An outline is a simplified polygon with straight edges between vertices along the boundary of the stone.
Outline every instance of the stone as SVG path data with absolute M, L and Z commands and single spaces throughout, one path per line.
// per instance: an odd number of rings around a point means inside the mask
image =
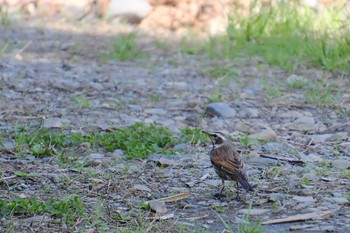
M 120 149 L 118 149 L 114 150 L 111 154 L 111 157 L 115 159 L 124 160 L 126 159 L 124 153 L 124 151 Z
M 313 117 L 309 117 L 305 116 L 306 117 L 301 117 L 297 119 L 288 125 L 288 128 L 292 130 L 300 131 L 305 132 L 311 132 L 315 131 L 316 127 L 315 123 L 315 119 Z
M 249 209 L 240 209 L 238 212 L 238 213 L 243 214 L 258 215 L 264 214 L 269 212 L 272 210 L 268 209 L 262 209 L 256 208 L 253 208 Z
M 298 202 L 316 202 L 316 201 L 313 197 L 309 196 L 293 196 L 293 199 L 297 201 Z
M 254 132 L 250 127 L 249 125 L 241 121 L 239 121 L 234 127 L 234 129 L 247 134 L 252 134 Z
M 283 118 L 294 118 L 294 119 L 303 117 L 303 114 L 297 111 L 291 110 L 293 111 L 288 111 L 280 114 L 279 116 Z
M 321 158 L 322 157 L 318 155 L 313 153 L 311 153 L 306 156 L 308 162 L 321 162 L 324 160 Z
M 186 151 L 191 149 L 191 146 L 187 143 L 182 143 L 175 145 L 173 148 L 174 151 Z
M 128 189 L 131 191 L 139 191 L 152 192 L 152 190 L 145 185 L 140 184 L 135 184 L 132 188 Z
M 246 109 L 241 109 L 243 110 L 239 112 L 239 116 L 243 118 L 257 118 L 259 115 L 259 110 L 255 108 L 244 108 Z
M 103 164 L 109 163 L 111 160 L 111 159 L 106 157 L 105 155 L 97 153 L 92 153 L 88 155 L 88 160 L 90 161 L 89 165 L 92 166 L 97 166 Z
M 56 118 L 49 118 L 44 120 L 44 128 L 50 129 L 55 128 L 61 129 L 62 128 L 70 124 L 70 121 L 68 119 Z
M 342 157 L 341 159 L 337 159 L 332 162 L 333 167 L 337 167 L 336 168 L 344 170 L 345 169 L 349 169 L 350 167 L 350 162 L 349 160 L 344 158 L 344 160 Z
M 297 175 L 293 174 L 289 176 L 286 182 L 286 185 L 287 187 L 292 189 L 296 187 L 295 186 L 297 185 L 297 180 L 299 180 L 299 177 Z
M 236 113 L 236 111 L 227 104 L 226 103 L 218 102 L 213 102 L 215 103 L 210 103 L 207 107 L 205 111 L 205 113 L 209 116 L 213 117 L 214 116 L 225 118 L 231 118 L 235 117 Z
M 144 112 L 151 115 L 161 115 L 165 116 L 169 113 L 164 109 L 160 108 L 148 108 L 150 109 L 145 109 Z
M 152 9 L 152 6 L 145 0 L 129 0 L 127 3 L 123 0 L 110 0 L 105 12 L 101 12 L 103 16 L 104 15 L 110 17 L 116 17 L 121 18 L 124 20 L 126 20 L 131 23 L 138 23 L 150 13 Z
M 272 141 L 279 141 L 278 137 L 276 133 L 276 132 L 271 129 L 267 129 L 263 131 L 255 134 L 250 135 L 251 138 L 254 138 L 259 140 Z
M 275 202 L 279 201 L 283 201 L 285 198 L 286 197 L 282 194 L 278 193 L 272 193 L 269 198 L 269 200 Z
M 167 208 L 165 202 L 160 200 L 150 200 L 152 201 L 148 201 L 148 203 L 151 209 L 154 211 L 158 214 L 165 214 L 167 212 Z
M 346 198 L 340 197 L 331 197 L 329 198 L 325 198 L 325 200 L 330 202 L 333 203 L 341 205 L 346 204 L 350 203 L 349 202 Z
M 257 158 L 253 158 L 247 159 L 246 163 L 253 166 L 253 167 L 257 167 L 261 166 L 266 167 L 277 166 L 278 162 L 277 160 L 268 158 L 259 157 Z

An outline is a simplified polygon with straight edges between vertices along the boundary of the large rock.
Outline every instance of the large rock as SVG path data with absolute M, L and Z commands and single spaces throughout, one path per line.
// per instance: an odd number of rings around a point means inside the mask
M 236 115 L 236 111 L 227 104 L 225 103 L 219 102 L 215 102 L 210 104 L 209 104 L 206 109 L 206 114 L 210 116 L 215 116 L 225 118 L 232 118 Z

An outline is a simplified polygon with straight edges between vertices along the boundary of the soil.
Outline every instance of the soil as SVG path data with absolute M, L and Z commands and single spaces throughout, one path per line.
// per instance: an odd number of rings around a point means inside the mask
M 285 232 L 295 228 L 295 232 L 315 231 L 346 232 L 350 227 L 349 193 L 350 189 L 349 170 L 350 148 L 349 125 L 349 74 L 330 72 L 300 66 L 291 73 L 266 64 L 257 57 L 217 61 L 202 55 L 187 55 L 177 52 L 175 41 L 165 48 L 156 45 L 161 40 L 143 32 L 138 34 L 137 43 L 148 57 L 134 61 L 105 61 L 102 55 L 110 50 L 116 37 L 123 33 L 137 30 L 130 26 L 114 22 L 107 23 L 96 21 L 81 23 L 67 21 L 62 19 L 50 20 L 31 18 L 0 26 L 0 48 L 9 48 L 0 55 L 0 131 L 9 131 L 17 125 L 37 127 L 44 122 L 44 127 L 69 133 L 75 132 L 108 131 L 129 126 L 139 122 L 147 124 L 154 122 L 170 129 L 178 134 L 180 128 L 191 127 L 223 132 L 234 137 L 243 133 L 271 142 L 261 144 L 243 145 L 241 141 L 234 140 L 234 145 L 240 150 L 250 169 L 250 181 L 257 191 L 248 193 L 241 190 L 242 201 L 235 200 L 235 184 L 227 182 L 226 198 L 217 201 L 212 195 L 220 189 L 221 182 L 211 166 L 208 155 L 210 148 L 209 140 L 195 145 L 186 145 L 185 150 L 172 158 L 176 163 L 165 162 L 162 166 L 152 159 L 136 160 L 127 160 L 118 151 L 113 153 L 99 152 L 102 159 L 96 159 L 96 152 L 88 148 L 77 152 L 78 161 L 88 159 L 97 161 L 80 168 L 64 166 L 54 157 L 37 158 L 29 155 L 19 157 L 2 149 L 0 153 L 0 199 L 9 199 L 17 196 L 29 198 L 34 196 L 42 200 L 49 198 L 59 199 L 74 194 L 81 196 L 88 215 L 71 226 L 52 216 L 14 216 L 0 218 L 0 232 L 112 232 L 124 230 L 147 232 L 224 232 L 242 227 L 250 207 L 249 223 L 253 223 L 289 217 L 307 213 L 319 213 L 317 217 L 305 220 L 296 217 L 293 222 L 260 225 L 267 232 Z M 301 76 L 310 85 L 320 91 L 318 96 L 333 83 L 329 96 L 335 95 L 335 101 L 327 107 L 321 102 L 306 102 L 305 89 L 291 88 L 290 82 Z M 204 114 L 212 96 L 219 93 L 221 97 L 218 101 L 228 104 L 234 111 L 235 116 L 230 118 L 212 117 Z M 189 192 L 189 197 L 166 203 L 167 213 L 158 213 L 143 207 L 143 202 Z M 208 68 L 218 66 L 234 68 L 238 75 L 228 81 L 208 75 Z M 35 177 L 30 179 L 14 175 L 16 171 L 28 173 L 36 172 Z M 263 155 L 303 161 L 298 163 L 260 157 Z

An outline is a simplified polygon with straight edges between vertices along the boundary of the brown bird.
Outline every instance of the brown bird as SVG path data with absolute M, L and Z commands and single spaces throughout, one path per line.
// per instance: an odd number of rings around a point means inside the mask
M 209 136 L 212 142 L 213 147 L 209 153 L 211 162 L 217 174 L 222 180 L 222 187 L 220 193 L 216 194 L 215 196 L 221 197 L 225 187 L 225 180 L 236 181 L 236 185 L 237 193 L 236 199 L 240 199 L 239 195 L 238 182 L 243 186 L 243 188 L 249 191 L 253 191 L 254 190 L 248 182 L 248 176 L 245 169 L 245 164 L 239 154 L 234 148 L 232 144 L 226 139 L 224 134 L 220 132 L 213 132 L 201 131 Z

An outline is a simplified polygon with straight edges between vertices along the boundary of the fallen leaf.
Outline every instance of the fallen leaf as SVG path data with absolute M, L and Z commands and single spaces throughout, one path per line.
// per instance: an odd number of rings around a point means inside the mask
M 325 219 L 329 218 L 332 214 L 334 212 L 330 211 L 322 211 L 318 212 L 314 212 L 305 214 L 301 214 L 290 216 L 285 218 L 277 219 L 267 221 L 260 223 L 263 225 L 272 224 L 285 223 L 290 222 L 303 221 L 311 219 Z
M 165 202 L 173 202 L 181 200 L 186 198 L 190 196 L 192 194 L 190 193 L 182 193 L 180 194 L 179 194 L 172 196 L 159 199 L 160 200 L 164 201 Z

